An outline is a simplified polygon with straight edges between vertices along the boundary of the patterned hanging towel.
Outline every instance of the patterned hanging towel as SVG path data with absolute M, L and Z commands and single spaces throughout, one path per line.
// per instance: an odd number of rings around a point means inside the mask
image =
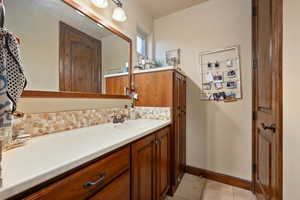
M 10 33 L 5 29 L 0 29 L 0 128 L 7 127 L 11 126 L 12 117 L 12 113 L 16 111 L 16 106 L 17 102 L 26 86 L 26 79 L 23 72 L 23 68 L 21 64 L 19 44 L 16 38 Z

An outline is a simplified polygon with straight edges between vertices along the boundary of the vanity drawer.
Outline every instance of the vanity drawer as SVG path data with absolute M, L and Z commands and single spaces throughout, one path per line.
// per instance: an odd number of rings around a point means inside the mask
M 129 171 L 128 171 L 115 180 L 90 199 L 91 200 L 130 200 L 130 175 Z
M 27 200 L 57 200 L 78 200 L 85 199 L 88 197 L 98 189 L 104 186 L 113 179 L 129 169 L 130 155 L 130 151 L 129 147 L 127 147 L 106 157 L 97 162 L 90 165 L 53 184 L 24 199 Z

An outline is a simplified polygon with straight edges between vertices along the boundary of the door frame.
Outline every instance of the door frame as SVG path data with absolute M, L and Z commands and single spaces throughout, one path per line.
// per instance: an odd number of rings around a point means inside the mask
M 273 0 L 275 12 L 272 23 L 273 25 L 273 35 L 272 40 L 273 50 L 272 56 L 273 62 L 277 71 L 275 72 L 277 81 L 277 85 L 275 87 L 276 92 L 278 101 L 276 103 L 276 137 L 275 141 L 276 149 L 276 175 L 275 179 L 277 184 L 275 189 L 274 200 L 283 200 L 283 104 L 283 89 L 282 76 L 283 38 L 283 0 Z M 255 193 L 256 191 L 255 181 L 256 179 L 256 141 L 255 137 L 256 123 L 256 109 L 257 101 L 256 97 L 257 82 L 256 84 L 257 76 L 257 51 L 256 47 L 257 33 L 257 2 L 260 0 L 252 0 L 252 56 L 253 60 L 252 67 L 252 112 L 253 117 L 252 124 L 252 192 Z

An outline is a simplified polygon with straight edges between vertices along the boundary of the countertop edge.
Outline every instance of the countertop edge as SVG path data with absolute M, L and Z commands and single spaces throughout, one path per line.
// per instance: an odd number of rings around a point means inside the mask
M 137 74 L 146 73 L 155 72 L 171 70 L 175 70 L 182 74 L 183 75 L 184 75 L 186 74 L 182 71 L 177 69 L 176 67 L 172 66 L 164 66 L 166 67 L 155 68 L 142 70 L 134 71 L 133 74 Z M 128 75 L 130 73 L 126 72 L 121 72 L 123 73 L 119 73 L 104 75 L 104 78 L 110 78 L 115 77 Z

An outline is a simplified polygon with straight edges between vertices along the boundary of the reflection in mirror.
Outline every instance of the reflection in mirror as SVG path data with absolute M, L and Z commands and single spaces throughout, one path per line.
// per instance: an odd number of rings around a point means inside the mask
M 128 71 L 130 56 L 130 43 L 122 38 L 118 35 L 71 7 L 62 1 L 58 0 L 8 0 L 6 4 L 7 15 L 6 20 L 6 28 L 21 39 L 21 53 L 26 76 L 28 80 L 28 85 L 26 90 L 51 91 L 62 91 L 88 93 L 97 93 L 117 95 L 124 95 L 129 87 L 129 76 L 122 76 L 122 78 L 110 80 L 112 74 L 123 72 L 128 75 Z

